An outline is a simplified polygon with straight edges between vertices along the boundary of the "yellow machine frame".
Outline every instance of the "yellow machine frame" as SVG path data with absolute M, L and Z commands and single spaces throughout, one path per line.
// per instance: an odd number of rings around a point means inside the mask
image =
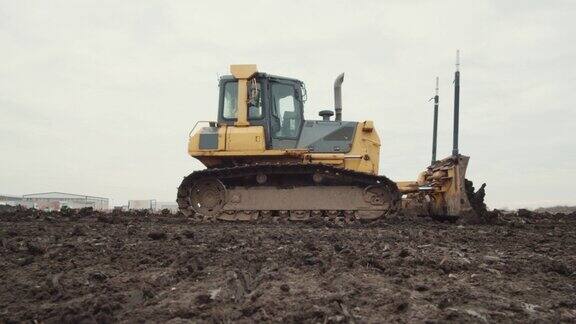
M 261 161 L 266 161 L 267 158 L 276 161 L 283 158 L 293 160 L 297 160 L 303 163 L 318 163 L 327 164 L 369 174 L 378 174 L 379 166 L 380 139 L 374 127 L 373 121 L 365 121 L 358 124 L 350 153 L 312 153 L 304 149 L 266 150 L 264 128 L 260 126 L 251 126 L 247 118 L 248 84 L 249 80 L 257 71 L 256 65 L 231 65 L 230 72 L 238 81 L 237 120 L 233 126 L 218 123 L 218 149 L 200 149 L 200 139 L 198 131 L 189 138 L 188 151 L 191 156 L 196 158 L 208 166 L 217 165 L 221 159 L 233 157 L 240 158 L 244 157 L 257 158 Z

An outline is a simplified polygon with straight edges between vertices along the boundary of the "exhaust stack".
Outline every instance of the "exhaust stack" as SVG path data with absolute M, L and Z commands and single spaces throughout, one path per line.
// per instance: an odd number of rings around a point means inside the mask
M 454 118 L 453 141 L 453 145 L 452 156 L 459 156 L 458 142 L 459 130 L 459 109 L 460 87 L 460 70 L 459 72 L 460 64 L 460 52 L 461 51 L 457 50 L 456 59 L 456 68 L 454 84 L 455 84 L 454 101 Z
M 341 86 L 344 80 L 344 73 L 341 73 L 336 79 L 334 83 L 334 94 L 335 116 L 335 121 L 342 121 L 342 97 Z

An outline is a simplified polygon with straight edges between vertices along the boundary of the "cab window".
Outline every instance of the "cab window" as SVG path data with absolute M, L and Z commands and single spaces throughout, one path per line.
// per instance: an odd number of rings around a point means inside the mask
M 226 119 L 236 119 L 237 113 L 237 82 L 225 82 L 223 109 L 223 117 Z
M 293 139 L 298 137 L 302 122 L 302 110 L 301 103 L 298 98 L 297 88 L 292 84 L 287 83 L 273 82 L 271 85 L 272 107 L 272 117 L 271 123 L 272 133 L 275 138 L 282 138 Z
M 248 83 L 248 119 L 250 120 L 259 119 L 263 118 L 262 97 L 261 87 L 261 83 L 254 80 L 249 82 Z
M 235 81 L 225 82 L 224 91 L 223 110 L 222 114 L 224 119 L 235 120 L 237 119 L 237 99 L 238 95 L 237 88 L 237 82 Z M 257 82 L 253 83 L 249 81 L 248 88 L 248 94 L 258 94 L 251 100 L 249 100 L 248 107 L 248 119 L 251 120 L 263 118 L 263 112 L 261 96 L 261 83 Z

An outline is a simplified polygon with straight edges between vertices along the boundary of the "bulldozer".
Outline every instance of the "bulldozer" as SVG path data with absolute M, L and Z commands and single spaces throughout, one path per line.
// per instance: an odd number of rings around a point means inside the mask
M 296 79 L 259 72 L 256 65 L 230 65 L 230 74 L 219 78 L 219 98 L 217 119 L 213 121 L 199 121 L 189 133 L 188 154 L 199 160 L 207 168 L 192 173 L 184 178 L 178 189 L 177 198 L 179 209 L 184 215 L 207 221 L 254 221 L 270 219 L 284 221 L 302 221 L 318 218 L 348 222 L 375 220 L 399 211 L 415 210 L 420 214 L 458 216 L 474 212 L 466 193 L 465 174 L 469 157 L 456 153 L 449 157 L 432 163 L 415 181 L 393 181 L 379 173 L 380 139 L 373 121 L 343 121 L 342 116 L 342 85 L 345 74 L 341 74 L 334 80 L 334 110 L 321 110 L 317 120 L 304 119 L 304 105 L 307 95 L 304 83 Z

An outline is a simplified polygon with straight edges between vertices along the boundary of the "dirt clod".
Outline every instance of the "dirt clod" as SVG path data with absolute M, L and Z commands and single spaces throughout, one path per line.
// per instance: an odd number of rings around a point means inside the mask
M 167 238 L 167 234 L 163 232 L 150 232 L 147 236 L 153 240 L 162 240 Z
M 81 236 L 85 235 L 85 229 L 81 226 L 77 225 L 73 227 L 71 234 L 74 236 Z
M 189 230 L 184 230 L 182 233 L 183 236 L 189 239 L 193 239 L 195 235 L 193 231 Z
M 290 290 L 290 288 L 288 284 L 282 284 L 281 286 L 280 284 L 280 289 L 284 292 L 289 292 Z
M 36 243 L 28 242 L 26 242 L 26 248 L 29 254 L 34 255 L 41 255 L 45 253 L 45 248 Z
M 532 212 L 526 209 L 519 209 L 517 212 L 518 217 L 527 218 L 531 217 L 532 216 Z
M 100 282 L 105 280 L 109 277 L 106 274 L 100 271 L 94 271 L 89 273 L 89 277 L 91 280 L 100 281 Z
M 199 304 L 207 304 L 213 301 L 210 295 L 208 294 L 201 294 L 196 297 L 196 303 Z

